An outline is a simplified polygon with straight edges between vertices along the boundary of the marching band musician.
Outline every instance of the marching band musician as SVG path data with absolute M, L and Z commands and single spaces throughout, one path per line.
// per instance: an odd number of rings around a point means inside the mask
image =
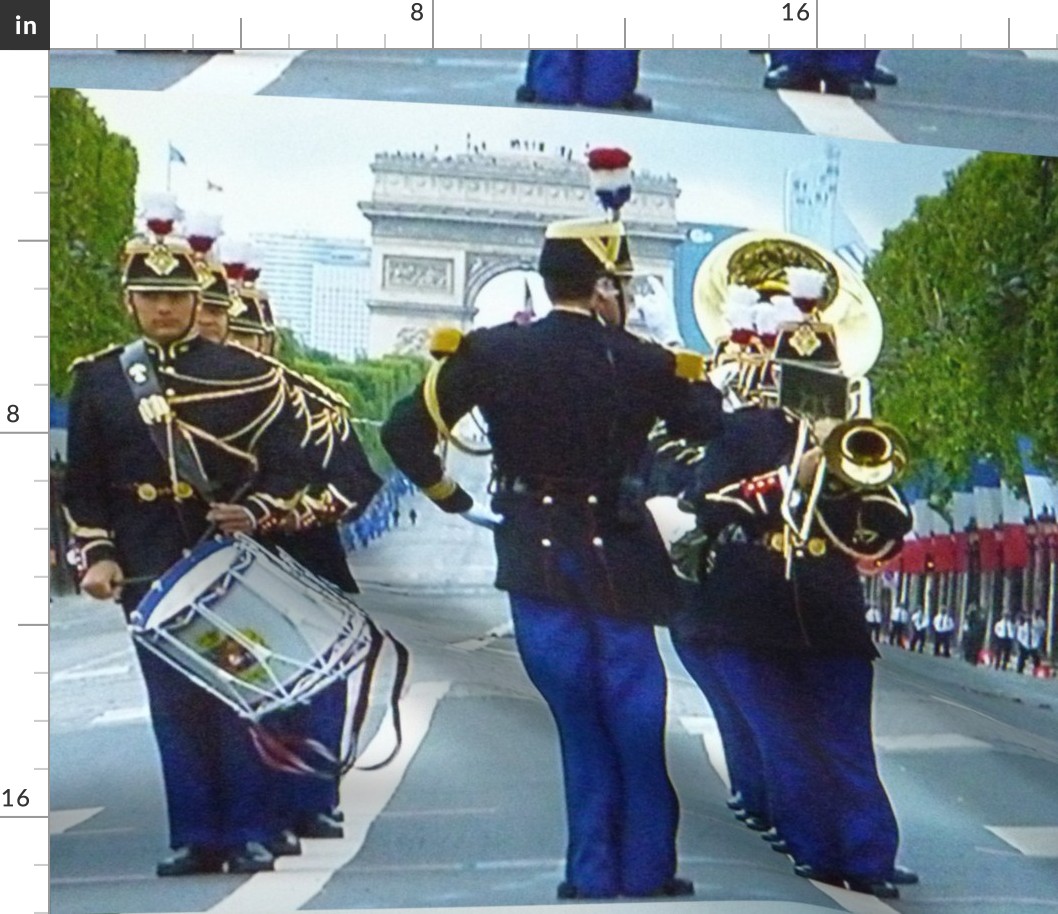
M 841 285 L 856 278 L 829 265 L 814 247 L 788 236 L 774 240 L 736 237 L 716 248 L 712 264 L 703 264 L 696 290 L 698 312 L 727 309 L 725 316 L 714 314 L 711 342 L 719 347 L 717 361 L 732 357 L 740 368 L 722 434 L 709 445 L 684 500 L 697 514 L 697 536 L 706 538 L 691 571 L 700 580 L 696 606 L 683 612 L 672 628 L 680 659 L 712 700 L 716 679 L 734 700 L 726 705 L 750 734 L 763 770 L 752 772 L 767 793 L 757 800 L 800 875 L 882 897 L 897 897 L 896 884 L 917 882 L 917 874 L 896 866 L 897 822 L 877 771 L 870 720 L 873 661 L 878 655 L 865 626 L 865 603 L 856 563 L 858 557 L 883 559 L 897 553 L 911 522 L 909 509 L 891 486 L 859 491 L 830 474 L 818 498 L 806 539 L 792 552 L 792 533 L 781 511 L 786 488 L 795 484 L 806 499 L 822 458 L 819 447 L 805 449 L 799 465 L 791 466 L 802 417 L 779 406 L 775 355 L 783 355 L 782 369 L 795 362 L 826 366 L 831 373 L 862 374 L 876 356 L 857 351 L 826 322 L 833 313 L 860 329 L 874 323 L 865 295 L 846 294 L 830 311 Z M 729 290 L 735 284 L 761 298 L 755 305 Z M 819 441 L 836 420 L 816 422 Z
M 350 406 L 343 396 L 310 376 L 300 374 L 270 358 L 278 335 L 265 290 L 257 283 L 261 271 L 252 251 L 240 251 L 238 257 L 244 257 L 237 294 L 241 308 L 232 321 L 232 335 L 238 346 L 249 340 L 264 361 L 284 370 L 292 405 L 302 429 L 305 461 L 313 471 L 298 503 L 281 527 L 268 535 L 266 541 L 282 549 L 308 569 L 351 595 L 360 592 L 348 563 L 337 525 L 360 517 L 382 485 L 382 479 L 374 472 L 350 420 Z M 340 838 L 344 835 L 339 804 L 339 775 L 276 774 L 277 826 L 281 835 L 273 840 L 272 848 L 297 853 L 298 844 L 290 837 Z M 317 740 L 336 759 L 340 758 L 343 728 L 346 715 L 346 682 L 339 681 L 316 695 L 307 707 L 292 710 L 273 725 L 297 739 Z
M 276 527 L 291 508 L 304 481 L 299 430 L 287 396 L 282 372 L 255 357 L 217 346 L 198 335 L 196 324 L 202 285 L 188 243 L 172 231 L 180 213 L 172 198 L 161 195 L 149 201 L 145 211 L 147 231 L 126 243 L 122 278 L 127 308 L 141 334 L 138 340 L 75 361 L 69 425 L 69 464 L 64 499 L 73 538 L 71 557 L 80 570 L 82 589 L 98 599 L 119 599 L 129 615 L 155 580 L 213 527 L 227 533 L 264 533 Z M 164 774 L 172 854 L 157 865 L 158 876 L 213 872 L 248 873 L 273 869 L 273 856 L 264 845 L 270 834 L 268 784 L 244 723 L 226 706 L 192 680 L 136 644 Z
M 718 392 L 700 380 L 703 360 L 636 338 L 619 327 L 625 306 L 622 290 L 632 268 L 624 226 L 617 217 L 630 192 L 627 152 L 597 149 L 588 157 L 597 193 L 612 218 L 556 222 L 547 228 L 538 266 L 554 310 L 526 327 L 512 323 L 468 333 L 444 332 L 435 336 L 435 349 L 446 356 L 414 394 L 397 404 L 383 427 L 383 443 L 397 466 L 441 508 L 493 526 L 498 564 L 496 587 L 508 591 L 518 650 L 531 680 L 546 700 L 559 730 L 568 828 L 566 871 L 557 893 L 560 899 L 690 895 L 694 885 L 676 877 L 677 798 L 667 773 L 664 750 L 666 682 L 652 626 L 665 623 L 675 598 L 665 549 L 631 477 L 656 418 L 664 417 L 673 431 L 699 441 L 715 434 L 721 416 Z M 492 507 L 500 516 L 486 520 L 468 492 L 447 475 L 435 450 L 439 436 L 460 447 L 450 429 L 476 405 L 487 421 L 493 453 Z

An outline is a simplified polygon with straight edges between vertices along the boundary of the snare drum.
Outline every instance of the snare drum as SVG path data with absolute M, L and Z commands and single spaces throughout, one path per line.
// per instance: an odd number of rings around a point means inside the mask
M 283 552 L 273 552 L 248 537 L 238 534 L 233 537 L 219 537 L 203 542 L 156 581 L 131 615 L 132 638 L 198 683 L 249 721 L 256 722 L 272 712 L 301 704 L 363 663 L 371 650 L 373 627 L 364 612 L 341 590 L 303 567 Z

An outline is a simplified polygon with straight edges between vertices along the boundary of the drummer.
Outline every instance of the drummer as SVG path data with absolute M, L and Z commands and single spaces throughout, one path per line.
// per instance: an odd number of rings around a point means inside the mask
M 139 333 L 138 339 L 82 358 L 74 362 L 69 424 L 69 464 L 63 498 L 72 536 L 70 557 L 80 570 L 82 590 L 99 599 L 117 599 L 129 615 L 151 584 L 213 527 L 227 533 L 263 534 L 276 528 L 289 511 L 307 475 L 301 462 L 301 429 L 287 399 L 284 372 L 260 359 L 206 342 L 196 329 L 202 286 L 188 242 L 173 232 L 180 213 L 171 197 L 156 194 L 143 209 L 145 231 L 127 241 L 122 276 L 126 307 Z M 158 876 L 213 872 L 250 873 L 273 869 L 274 858 L 264 845 L 270 835 L 267 780 L 244 725 L 232 711 L 189 678 L 136 645 L 164 775 L 172 853 L 157 865 Z
M 282 529 L 269 535 L 268 540 L 283 549 L 307 568 L 350 594 L 360 591 L 351 573 L 337 525 L 360 517 L 383 483 L 373 470 L 350 421 L 349 404 L 340 394 L 312 378 L 283 367 L 296 414 L 304 424 L 305 457 L 313 473 L 297 507 Z M 275 852 L 298 853 L 289 831 L 296 836 L 315 838 L 341 838 L 343 833 L 338 805 L 338 778 L 277 774 L 274 790 L 279 835 L 269 844 Z M 239 276 L 235 294 L 240 306 L 231 320 L 230 341 L 262 354 L 273 365 L 266 355 L 274 350 L 278 335 L 268 297 L 259 280 L 261 270 L 252 251 L 235 248 L 247 263 L 228 263 L 229 272 Z M 273 722 L 290 736 L 319 740 L 335 757 L 340 756 L 342 731 L 346 712 L 346 686 L 342 681 L 318 694 L 307 708 L 289 712 L 285 720 Z

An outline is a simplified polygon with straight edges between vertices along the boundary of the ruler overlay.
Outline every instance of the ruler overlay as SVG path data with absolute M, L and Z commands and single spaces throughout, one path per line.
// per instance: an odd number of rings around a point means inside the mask
M 7 177 L 0 207 L 0 246 L 7 302 L 0 346 L 0 462 L 5 474 L 4 550 L 5 602 L 0 652 L 1 717 L 4 737 L 0 763 L 0 857 L 5 913 L 42 914 L 48 910 L 48 637 L 49 633 L 48 430 L 48 48 L 365 48 L 426 49 L 563 47 L 640 48 L 979 48 L 1058 49 L 1058 6 L 1031 0 L 1011 0 L 1000 7 L 986 0 L 964 0 L 954 18 L 943 5 L 911 0 L 889 0 L 884 4 L 853 4 L 845 0 L 746 0 L 733 4 L 689 4 L 684 0 L 611 0 L 601 18 L 596 4 L 547 0 L 521 5 L 485 0 L 398 0 L 337 4 L 330 0 L 303 0 L 295 5 L 263 0 L 252 4 L 230 0 L 184 0 L 177 12 L 171 5 L 52 0 L 51 6 L 41 0 L 20 0 L 16 13 L 8 15 L 0 48 L 0 72 L 9 127 L 5 146 Z
M 0 462 L 5 476 L 3 553 L 4 605 L 0 655 L 0 727 L 4 735 L 0 757 L 0 861 L 6 909 L 19 914 L 48 910 L 48 668 L 49 576 L 48 523 L 48 189 L 48 3 L 24 4 L 7 18 L 0 45 L 0 73 L 5 111 L 10 125 L 5 149 L 7 180 L 0 199 L 0 253 L 6 300 L 4 331 L 0 336 Z
M 982 0 L 964 0 L 953 14 L 949 4 L 924 4 L 916 0 L 891 0 L 884 4 L 862 4 L 839 0 L 748 0 L 738 3 L 688 3 L 684 0 L 616 0 L 600 5 L 559 0 L 536 0 L 531 4 L 511 4 L 488 0 L 383 0 L 373 3 L 334 4 L 328 0 L 304 0 L 293 7 L 273 1 L 250 4 L 228 0 L 184 0 L 177 16 L 167 4 L 120 4 L 88 4 L 80 0 L 52 0 L 52 48 L 62 48 L 480 48 L 573 47 L 620 48 L 856 48 L 1058 48 L 1058 7 L 1035 0 L 1010 0 L 1001 6 Z

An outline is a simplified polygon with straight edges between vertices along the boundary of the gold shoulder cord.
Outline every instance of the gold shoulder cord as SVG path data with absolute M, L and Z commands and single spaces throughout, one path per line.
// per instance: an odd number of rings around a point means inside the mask
M 459 450 L 467 454 L 480 456 L 492 454 L 491 448 L 476 448 L 459 439 L 447 425 L 442 415 L 437 390 L 437 384 L 440 371 L 446 361 L 442 359 L 434 363 L 430 368 L 424 380 L 423 389 L 423 397 L 426 408 L 443 442 L 450 443 Z

